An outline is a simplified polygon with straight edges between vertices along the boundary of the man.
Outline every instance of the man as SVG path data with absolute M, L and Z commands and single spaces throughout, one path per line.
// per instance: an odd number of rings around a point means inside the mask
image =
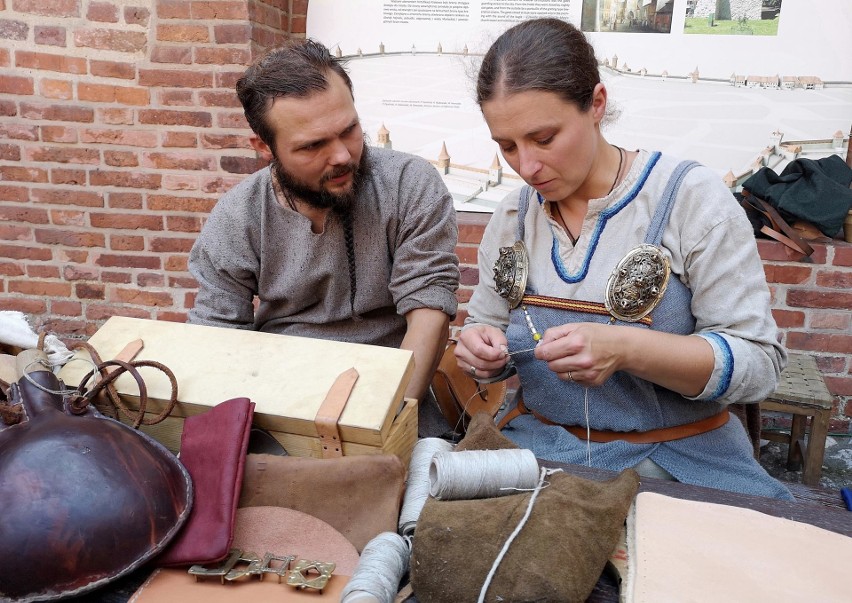
M 435 167 L 415 156 L 366 146 L 353 98 L 351 81 L 339 61 L 321 44 L 307 39 L 273 51 L 251 66 L 235 87 L 253 132 L 252 145 L 271 165 L 253 174 L 219 199 L 190 253 L 189 268 L 201 287 L 188 320 L 194 323 L 405 348 L 414 352 L 415 370 L 405 395 L 422 401 L 445 346 L 450 320 L 457 310 L 458 261 L 454 251 L 457 235 L 453 202 Z

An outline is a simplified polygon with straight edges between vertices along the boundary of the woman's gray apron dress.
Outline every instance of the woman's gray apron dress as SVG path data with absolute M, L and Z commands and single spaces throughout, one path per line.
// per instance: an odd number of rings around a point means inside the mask
M 624 372 L 616 372 L 601 386 L 586 389 L 583 385 L 562 380 L 530 351 L 513 355 L 521 382 L 525 407 L 557 423 L 587 427 L 584 397 L 588 396 L 589 427 L 600 430 L 621 431 L 644 431 L 694 422 L 722 412 L 726 405 L 712 400 L 689 400 L 681 395 Z M 590 444 L 591 465 L 618 471 L 635 466 L 648 457 L 680 482 L 727 490 L 792 500 L 791 494 L 781 483 L 770 477 L 754 458 L 752 446 L 740 421 L 733 417 L 722 427 L 692 437 L 655 444 L 633 444 L 622 440 Z M 574 464 L 587 464 L 587 443 L 559 426 L 544 424 L 531 415 L 522 415 L 511 422 L 502 432 L 520 446 L 532 450 L 538 458 Z M 523 308 L 528 312 L 537 331 L 543 334 L 549 327 L 576 322 L 610 323 L 635 328 L 650 328 L 643 324 L 627 322 L 599 314 L 527 305 L 522 303 L 510 312 L 510 323 L 506 333 L 510 352 L 531 349 L 535 344 Z M 694 334 L 695 320 L 690 311 L 691 291 L 673 274 L 662 298 L 653 311 L 652 329 L 682 335 Z M 683 176 L 697 164 L 684 162 L 675 169 L 647 231 L 645 243 L 659 246 Z M 520 196 L 518 212 L 518 240 L 524 240 L 524 222 L 533 190 L 526 186 Z M 598 265 L 592 251 L 588 270 L 611 273 L 613 266 Z M 535 291 L 528 285 L 524 295 L 548 295 L 547 291 Z

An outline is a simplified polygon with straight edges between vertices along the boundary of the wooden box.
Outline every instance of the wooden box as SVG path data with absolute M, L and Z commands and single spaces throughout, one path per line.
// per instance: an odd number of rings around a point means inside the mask
M 281 443 L 290 455 L 322 457 L 321 447 L 314 419 L 333 382 L 343 372 L 354 367 L 360 374 L 338 423 L 344 455 L 389 453 L 398 455 L 406 466 L 417 437 L 417 402 L 403 398 L 414 364 L 412 352 L 406 350 L 242 330 L 113 316 L 88 341 L 104 361 L 112 359 L 131 341 L 141 339 L 145 345 L 135 360 L 153 360 L 165 365 L 174 373 L 178 383 L 178 403 L 168 418 L 161 423 L 140 428 L 174 452 L 178 451 L 184 418 L 204 411 L 220 402 L 237 397 L 246 397 L 255 403 L 254 425 L 267 430 Z M 160 371 L 144 367 L 140 372 L 144 377 L 148 393 L 146 416 L 157 416 L 169 401 L 171 389 L 168 380 Z M 59 377 L 69 386 L 76 386 L 92 368 L 88 352 L 81 350 L 62 368 Z M 138 386 L 130 375 L 124 374 L 115 383 L 123 402 L 134 410 L 139 408 Z

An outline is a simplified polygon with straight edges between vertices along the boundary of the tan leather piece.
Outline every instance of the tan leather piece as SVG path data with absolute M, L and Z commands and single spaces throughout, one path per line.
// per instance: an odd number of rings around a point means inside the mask
M 326 522 L 339 531 L 360 551 L 374 537 L 384 531 L 396 532 L 404 486 L 405 468 L 396 455 L 362 455 L 323 459 L 256 454 L 247 454 L 239 507 L 266 506 L 286 507 L 310 514 Z
M 322 452 L 323 458 L 334 458 L 343 456 L 341 439 L 338 428 L 338 422 L 359 376 L 358 370 L 351 368 L 339 375 L 332 385 L 318 411 L 315 420 L 316 427 L 322 446 Z

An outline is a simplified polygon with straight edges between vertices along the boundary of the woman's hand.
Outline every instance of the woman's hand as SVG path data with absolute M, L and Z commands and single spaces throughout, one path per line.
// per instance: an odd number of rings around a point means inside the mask
M 561 379 L 591 386 L 600 386 L 616 371 L 624 371 L 686 396 L 697 396 L 704 388 L 713 370 L 714 360 L 712 347 L 703 337 L 678 335 L 634 327 L 593 323 L 570 323 L 548 329 L 534 351 L 535 357 L 548 362 L 548 368 L 556 373 Z
M 504 333 L 496 327 L 485 325 L 478 325 L 463 330 L 456 345 L 455 354 L 459 367 L 476 378 L 486 378 L 498 375 L 504 368 L 509 358 L 506 338 Z

